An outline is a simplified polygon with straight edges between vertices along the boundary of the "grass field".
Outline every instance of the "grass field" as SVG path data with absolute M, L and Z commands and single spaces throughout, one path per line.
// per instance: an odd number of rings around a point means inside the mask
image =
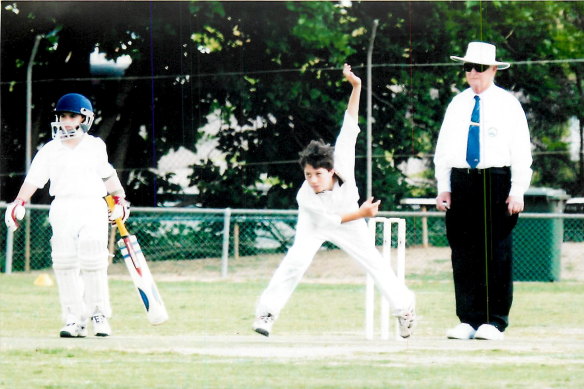
M 114 333 L 110 338 L 58 339 L 59 321 L 56 286 L 34 286 L 33 282 L 39 273 L 0 275 L 0 388 L 580 388 L 584 387 L 584 309 L 582 303 L 584 282 L 516 283 L 515 299 L 506 340 L 499 342 L 446 340 L 445 330 L 456 324 L 452 284 L 448 277 L 417 277 L 408 283 L 417 294 L 419 323 L 414 337 L 407 341 L 365 340 L 364 335 L 364 284 L 350 277 L 346 281 L 307 277 L 307 282 L 300 285 L 278 321 L 269 339 L 250 331 L 255 303 L 274 267 L 255 278 L 247 271 L 247 277 L 231 277 L 225 280 L 190 279 L 160 275 L 159 288 L 164 296 L 171 320 L 158 327 L 148 325 L 129 279 L 115 275 L 110 283 L 114 316 L 111 321 Z

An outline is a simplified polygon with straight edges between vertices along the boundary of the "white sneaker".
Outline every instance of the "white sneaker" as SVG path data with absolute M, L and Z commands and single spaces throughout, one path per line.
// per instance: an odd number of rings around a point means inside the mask
M 60 337 L 64 338 L 87 337 L 87 331 L 86 322 L 78 319 L 71 316 L 67 320 L 66 324 L 60 331 Z
M 409 338 L 413 333 L 415 326 L 416 322 L 416 318 L 415 307 L 413 307 L 405 313 L 403 313 L 397 317 L 399 326 L 399 333 L 402 338 Z
M 466 323 L 459 323 L 457 326 L 447 331 L 447 339 L 455 339 L 468 340 L 474 338 L 476 332 L 472 326 Z
M 482 324 L 477 330 L 474 339 L 487 340 L 503 340 L 504 336 L 503 332 L 499 331 L 496 327 L 490 324 Z
M 103 314 L 97 314 L 93 316 L 92 315 L 91 319 L 95 336 L 104 337 L 111 335 L 111 328 L 109 324 L 108 320 Z
M 275 320 L 273 315 L 269 313 L 258 317 L 257 317 L 253 324 L 254 331 L 269 338 L 270 333 Z

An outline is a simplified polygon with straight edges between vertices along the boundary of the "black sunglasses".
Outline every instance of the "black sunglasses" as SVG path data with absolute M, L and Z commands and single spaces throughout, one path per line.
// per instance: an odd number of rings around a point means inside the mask
M 465 72 L 471 72 L 473 68 L 474 69 L 478 72 L 481 73 L 490 68 L 490 65 L 486 65 L 473 63 L 467 63 L 469 62 L 465 63 L 464 62 L 463 68 Z

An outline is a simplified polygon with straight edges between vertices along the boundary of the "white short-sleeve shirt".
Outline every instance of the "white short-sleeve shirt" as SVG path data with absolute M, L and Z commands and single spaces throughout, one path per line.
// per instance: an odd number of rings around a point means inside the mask
M 333 228 L 341 223 L 341 215 L 359 209 L 358 201 L 359 195 L 354 176 L 355 154 L 355 144 L 360 130 L 356 119 L 345 113 L 343 124 L 335 145 L 334 160 L 334 168 L 337 175 L 343 180 L 343 184 L 335 183 L 332 190 L 316 194 L 308 183 L 304 181 L 297 195 L 297 200 L 299 207 L 299 220 L 309 220 L 319 228 Z
M 25 181 L 40 189 L 50 180 L 49 194 L 53 197 L 102 197 L 108 194 L 103 180 L 113 175 L 115 171 L 113 167 L 109 162 L 105 143 L 99 138 L 85 134 L 79 144 L 72 148 L 64 144 L 59 140 L 52 140 L 42 147 L 35 156 L 33 160 Z

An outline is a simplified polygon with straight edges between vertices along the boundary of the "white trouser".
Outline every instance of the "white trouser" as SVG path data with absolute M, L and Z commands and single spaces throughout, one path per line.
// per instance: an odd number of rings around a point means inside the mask
M 107 243 L 108 239 L 108 226 L 107 205 L 101 197 L 80 199 L 66 198 L 56 198 L 51 205 L 49 217 L 53 232 L 51 240 L 53 267 L 59 290 L 59 297 L 64 321 L 68 321 L 71 317 L 84 320 L 98 312 L 110 318 L 111 312 L 107 275 L 108 255 Z
M 378 289 L 388 299 L 395 315 L 412 308 L 414 301 L 414 295 L 396 275 L 389 266 L 385 265 L 382 255 L 375 246 L 366 223 L 363 219 L 341 224 L 336 228 L 326 231 L 315 229 L 308 223 L 298 223 L 297 230 L 294 243 L 280 264 L 267 287 L 260 297 L 256 309 L 256 315 L 261 316 L 269 313 L 277 317 L 285 305 L 312 261 L 317 251 L 325 241 L 331 242 L 346 252 L 360 264 L 373 278 Z

